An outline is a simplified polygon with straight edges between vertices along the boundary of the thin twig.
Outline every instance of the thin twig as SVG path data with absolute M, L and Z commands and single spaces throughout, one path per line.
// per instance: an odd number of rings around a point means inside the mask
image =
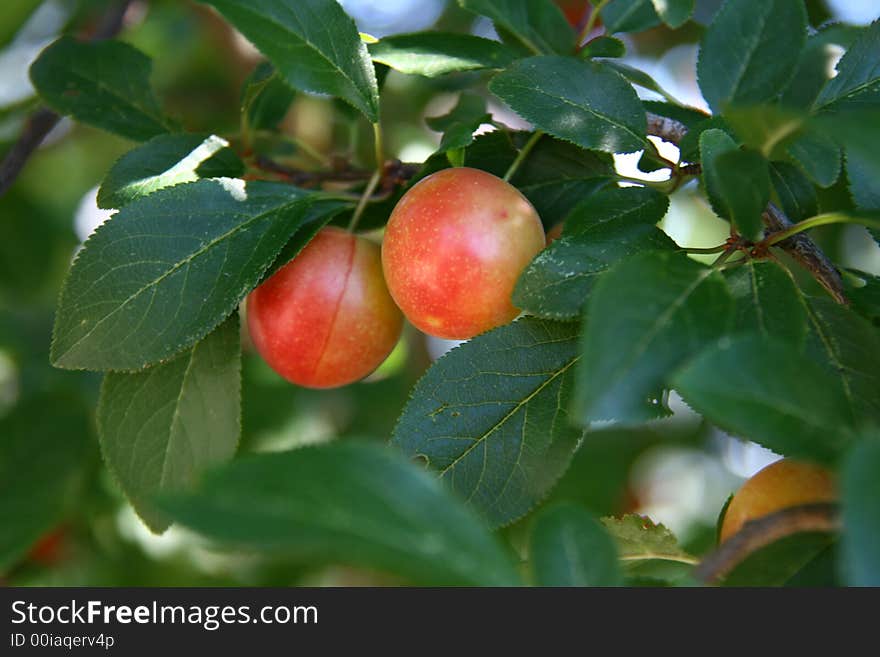
M 807 235 L 799 233 L 775 245 L 787 253 L 813 276 L 820 285 L 825 288 L 836 302 L 842 304 L 848 303 L 839 271 L 828 257 Z M 687 126 L 676 120 L 649 112 L 647 116 L 648 134 L 678 145 L 688 131 Z M 791 228 L 793 223 L 775 204 L 769 203 L 762 215 L 765 227 L 770 234 Z
M 9 150 L 0 165 L 0 197 L 4 194 L 18 177 L 29 159 L 61 118 L 57 113 L 45 107 L 39 107 L 26 120 L 22 133 Z M 132 0 L 123 0 L 109 9 L 101 18 L 93 33 L 89 37 L 90 42 L 112 38 L 122 29 L 125 15 Z
M 822 503 L 791 507 L 748 522 L 735 534 L 722 543 L 716 550 L 708 555 L 694 571 L 695 578 L 706 584 L 714 584 L 728 575 L 741 563 L 753 553 L 779 540 L 798 533 L 811 532 L 833 533 L 839 530 L 840 523 L 837 505 Z

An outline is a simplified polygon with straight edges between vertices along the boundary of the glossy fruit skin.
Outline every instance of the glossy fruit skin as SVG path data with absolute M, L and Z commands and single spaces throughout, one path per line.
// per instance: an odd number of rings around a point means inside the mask
M 328 388 L 342 386 L 364 378 L 380 365 L 392 350 L 399 339 L 403 318 L 387 290 L 382 274 L 380 250 L 376 244 L 334 226 L 321 229 L 298 255 L 253 291 L 247 298 L 247 322 L 251 338 L 258 352 L 275 371 L 292 383 L 311 388 Z
M 753 520 L 790 507 L 807 504 L 833 502 L 837 499 L 834 481 L 831 472 L 816 464 L 788 459 L 782 459 L 764 468 L 744 483 L 731 500 L 725 513 L 719 538 L 722 543 L 739 531 L 746 522 Z
M 520 273 L 545 245 L 545 234 L 539 217 L 533 206 L 517 189 L 488 172 L 466 167 L 457 167 L 439 171 L 418 182 L 399 201 L 389 219 L 382 246 L 383 270 L 392 296 L 412 324 L 425 333 L 445 339 L 465 339 L 512 321 L 519 313 L 509 299 Z

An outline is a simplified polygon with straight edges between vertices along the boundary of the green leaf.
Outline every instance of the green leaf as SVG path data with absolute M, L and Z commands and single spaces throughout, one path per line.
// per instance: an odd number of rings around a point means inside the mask
M 508 524 L 526 513 L 543 498 L 565 470 L 582 436 L 581 430 L 570 425 L 567 409 L 571 393 L 573 364 L 577 358 L 577 326 L 525 318 L 472 339 L 438 360 L 418 383 L 395 428 L 392 440 L 410 458 L 422 458 L 464 499 L 483 514 L 493 526 Z
M 530 540 L 530 558 L 534 581 L 537 586 L 556 587 L 610 587 L 622 585 L 623 580 L 618 561 L 616 546 L 601 523 L 590 513 L 577 505 L 562 503 L 544 509 L 534 520 Z
M 807 314 L 798 289 L 789 273 L 775 262 L 750 260 L 728 272 L 727 278 L 728 284 L 735 301 L 735 330 L 745 333 L 755 333 L 768 338 L 777 337 L 798 348 L 803 346 L 807 332 Z
M 732 140 L 733 130 L 724 118 L 718 115 L 707 118 L 688 126 L 689 129 L 680 142 L 679 147 L 681 155 L 680 159 L 687 162 L 699 162 L 701 155 L 700 143 L 704 133 L 710 130 L 715 130 L 726 133 Z
M 263 61 L 253 71 L 243 85 L 242 89 L 241 100 L 242 111 L 246 118 L 246 127 L 251 130 L 274 130 L 287 113 L 295 96 L 295 91 L 287 85 L 269 62 Z
M 842 472 L 843 551 L 842 568 L 847 584 L 851 586 L 880 586 L 880 479 L 877 475 L 880 470 L 880 443 L 875 436 L 871 436 L 853 449 L 846 459 Z
M 151 59 L 128 44 L 116 41 L 80 42 L 66 35 L 46 48 L 30 67 L 31 80 L 44 101 L 61 114 L 71 115 L 77 120 L 137 141 L 142 141 L 168 131 L 168 124 L 150 87 Z
M 812 564 L 830 549 L 834 543 L 834 535 L 822 532 L 800 532 L 773 542 L 751 553 L 724 578 L 722 585 L 728 587 L 763 587 L 788 585 L 796 583 L 797 577 L 805 575 Z
M 842 386 L 829 372 L 789 343 L 753 334 L 724 339 L 701 353 L 675 375 L 672 384 L 690 406 L 727 432 L 752 440 L 782 455 L 831 462 L 848 446 L 851 436 L 847 429 L 853 427 L 853 416 Z
M 655 524 L 650 518 L 636 514 L 628 514 L 618 518 L 603 518 L 602 523 L 615 541 L 622 560 L 627 568 L 636 567 L 639 562 L 652 561 L 668 561 L 692 565 L 696 560 L 681 548 L 674 534 L 662 524 Z
M 91 422 L 88 411 L 79 400 L 60 392 L 49 392 L 21 400 L 8 415 L 0 417 L 0 527 L 0 573 L 5 572 L 45 533 L 53 529 L 74 507 L 86 467 L 93 455 Z
M 855 41 L 837 65 L 837 75 L 827 82 L 815 102 L 814 107 L 822 111 L 834 111 L 880 105 L 880 19 L 870 25 Z
M 364 443 L 347 442 L 246 457 L 208 475 L 194 493 L 167 500 L 162 507 L 181 523 L 226 546 L 251 548 L 285 555 L 310 563 L 343 563 L 385 571 L 424 585 L 498 586 L 517 585 L 520 581 L 508 555 L 483 525 L 432 477 L 385 448 Z
M 97 196 L 98 206 L 102 208 L 120 208 L 136 198 L 148 195 L 160 189 L 203 178 L 224 177 L 237 177 L 243 173 L 244 165 L 225 140 L 214 135 L 168 134 L 155 137 L 125 154 L 113 166 L 102 183 Z
M 775 105 L 759 105 L 748 107 L 731 107 L 725 113 L 724 117 L 727 123 L 732 129 L 741 143 L 761 152 L 768 158 L 779 158 L 784 151 L 783 145 L 786 140 L 791 140 L 800 133 L 808 118 L 803 112 Z
M 808 317 L 810 325 L 810 333 L 808 337 L 808 352 L 819 362 L 826 366 L 844 392 L 851 414 L 857 418 L 868 418 L 880 424 L 880 332 L 866 320 L 851 310 L 824 298 L 808 299 Z
M 430 32 L 421 33 L 396 35 L 387 37 L 368 47 L 373 60 L 385 64 L 402 73 L 434 77 L 454 72 L 484 69 L 501 69 L 516 60 L 516 54 L 503 44 L 496 41 L 470 35 L 450 33 Z
M 639 32 L 657 26 L 662 21 L 655 9 L 655 3 L 650 0 L 612 0 L 601 10 L 601 15 L 608 34 L 623 32 Z
M 461 93 L 457 104 L 447 115 L 425 118 L 427 125 L 433 130 L 444 133 L 438 152 L 446 152 L 452 149 L 458 149 L 468 147 L 474 140 L 473 133 L 483 124 L 491 121 L 491 116 L 487 111 L 486 100 L 482 97 L 468 93 Z
M 628 65 L 622 62 L 616 61 L 603 61 L 604 66 L 615 71 L 632 84 L 654 92 L 661 95 L 665 95 L 665 90 L 649 75 L 640 69 Z M 706 119 L 705 114 L 701 118 Z
M 138 514 L 154 532 L 163 532 L 171 523 L 152 503 L 158 494 L 182 491 L 192 487 L 207 469 L 233 459 L 240 435 L 241 349 L 238 318 L 234 315 L 204 339 L 171 361 L 136 373 L 108 373 L 104 379 L 97 411 L 97 418 L 102 451 L 108 467 Z
M 290 86 L 303 91 L 328 94 L 341 98 L 364 114 L 367 119 L 375 124 L 378 120 L 379 110 L 378 88 L 373 64 L 352 18 L 348 16 L 335 0 L 202 0 L 215 8 L 264 54 Z
M 842 168 L 840 147 L 826 134 L 815 130 L 808 130 L 793 139 L 786 147 L 789 158 L 803 170 L 811 180 L 821 187 L 830 187 L 838 178 Z
M 720 154 L 713 162 L 714 171 L 712 176 L 723 207 L 723 216 L 730 220 L 744 237 L 753 241 L 758 241 L 763 237 L 764 229 L 762 214 L 770 198 L 771 184 L 768 163 L 761 154 L 750 150 L 737 150 Z
M 705 187 L 708 198 L 715 213 L 721 217 L 729 218 L 728 211 L 722 191 L 721 170 L 717 165 L 722 155 L 738 151 L 737 143 L 724 131 L 716 128 L 710 128 L 702 131 L 699 137 L 699 146 L 700 158 L 703 170 L 702 182 Z
M 603 36 L 599 36 L 585 44 L 580 53 L 580 57 L 607 57 L 614 58 L 623 57 L 626 53 L 626 47 L 623 41 L 613 37 Z
M 859 151 L 850 149 L 846 153 L 846 164 L 847 178 L 853 199 L 859 209 L 868 210 L 880 210 L 880 185 L 876 176 L 880 169 L 876 153 L 873 157 Z
M 880 327 L 880 276 L 857 270 L 850 269 L 844 279 L 846 287 L 846 293 L 851 302 L 850 307 L 875 325 L 875 327 Z
M 543 131 L 587 149 L 594 149 L 607 152 L 631 152 L 641 149 L 645 140 L 646 124 L 645 112 L 632 87 L 618 74 L 601 63 L 564 57 L 546 56 L 520 60 L 494 78 L 489 85 L 491 91 L 524 118 Z
M 667 413 L 661 392 L 673 371 L 699 350 L 722 335 L 730 325 L 733 303 L 724 280 L 717 271 L 699 264 L 680 253 L 650 252 L 629 258 L 603 276 L 595 286 L 586 311 L 587 321 L 581 345 L 582 358 L 578 364 L 575 415 L 580 422 L 615 419 L 623 423 L 641 422 Z
M 784 212 L 792 221 L 797 222 L 814 216 L 819 213 L 818 195 L 814 186 L 801 170 L 794 165 L 787 162 L 771 162 L 769 171 L 776 200 Z
M 75 260 L 62 291 L 56 318 L 51 355 L 53 364 L 68 369 L 135 370 L 161 361 L 195 344 L 228 316 L 258 281 L 295 229 L 318 214 L 335 212 L 341 204 L 281 183 L 251 182 L 229 179 L 214 179 L 174 186 L 130 202 L 93 234 Z
M 579 316 L 598 277 L 620 260 L 646 250 L 674 249 L 676 244 L 654 225 L 663 218 L 668 207 L 668 198 L 652 189 L 635 187 L 623 188 L 611 187 L 594 193 L 573 210 L 566 220 L 563 236 L 537 255 L 520 276 L 513 294 L 514 304 L 528 313 L 552 319 L 573 319 Z
M 549 227 L 563 220 L 576 205 L 595 191 L 610 184 L 611 178 L 615 174 L 613 159 L 609 154 L 592 151 L 586 151 L 568 142 L 544 136 L 534 147 L 511 181 L 532 203 L 545 225 Z
M 793 76 L 806 40 L 807 15 L 802 0 L 728 0 L 717 13 L 702 41 L 697 67 L 699 84 L 704 97 L 714 112 L 720 112 L 729 104 L 752 104 L 772 99 L 784 89 Z
M 819 28 L 817 32 L 809 35 L 796 72 L 787 88 L 780 98 L 780 103 L 784 106 L 807 110 L 812 108 L 823 88 L 831 78 L 830 71 L 835 49 L 828 47 L 833 45 L 847 47 L 865 30 L 860 27 L 839 23 L 832 23 Z
M 532 54 L 552 53 L 567 54 L 572 52 L 575 45 L 575 34 L 561 10 L 549 0 L 458 0 L 460 6 L 467 10 L 490 18 L 498 29 L 508 33 L 512 39 Z
M 686 23 L 690 18 L 694 10 L 695 0 L 652 0 L 653 5 L 655 10 L 664 23 L 671 28 L 675 29 L 680 27 Z

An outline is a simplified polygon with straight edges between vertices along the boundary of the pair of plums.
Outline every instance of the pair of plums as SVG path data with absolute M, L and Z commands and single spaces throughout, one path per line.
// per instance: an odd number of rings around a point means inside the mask
M 518 313 L 510 298 L 519 274 L 545 244 L 545 234 L 539 216 L 529 201 L 510 184 L 482 170 L 457 166 L 434 173 L 415 184 L 397 203 L 388 221 L 381 248 L 372 241 L 339 228 L 324 227 L 297 256 L 254 290 L 247 299 L 248 328 L 257 351 L 276 372 L 295 384 L 315 388 L 332 388 L 363 379 L 383 362 L 398 341 L 405 316 L 415 327 L 430 335 L 450 339 L 466 339 L 511 321 Z

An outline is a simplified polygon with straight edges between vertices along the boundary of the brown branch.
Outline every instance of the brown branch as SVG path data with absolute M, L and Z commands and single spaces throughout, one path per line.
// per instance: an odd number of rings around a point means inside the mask
M 813 532 L 832 533 L 840 530 L 840 522 L 837 505 L 822 503 L 791 507 L 748 522 L 735 534 L 724 542 L 713 552 L 706 557 L 694 571 L 695 578 L 705 584 L 715 584 L 729 574 L 752 554 L 776 541 L 800 533 Z
M 292 184 L 306 188 L 313 188 L 325 183 L 344 182 L 365 182 L 373 175 L 374 171 L 344 167 L 338 167 L 330 170 L 320 171 L 311 171 L 299 169 L 282 164 L 264 155 L 256 155 L 252 162 L 254 166 L 264 171 L 276 174 Z M 403 163 L 396 159 L 386 162 L 381 186 L 377 189 L 376 196 L 381 197 L 387 196 L 396 186 L 403 185 L 416 175 L 421 168 L 421 164 Z
M 836 302 L 845 305 L 848 301 L 845 295 L 841 275 L 833 263 L 814 241 L 805 234 L 798 234 L 776 245 L 783 250 L 811 274 L 816 281 L 829 293 Z M 681 122 L 649 112 L 647 114 L 648 134 L 678 145 L 688 131 L 687 127 Z M 762 215 L 765 227 L 771 234 L 786 229 L 794 224 L 775 204 L 769 203 Z M 692 164 L 687 166 L 687 174 L 692 175 L 700 173 L 701 169 Z
M 49 133 L 59 122 L 60 116 L 55 112 L 45 107 L 39 107 L 26 120 L 22 133 L 9 150 L 0 165 L 0 197 L 5 193 L 17 178 L 30 158 Z M 96 28 L 89 37 L 90 41 L 104 40 L 114 37 L 124 25 L 124 18 L 132 0 L 123 0 L 112 7 L 100 19 Z

